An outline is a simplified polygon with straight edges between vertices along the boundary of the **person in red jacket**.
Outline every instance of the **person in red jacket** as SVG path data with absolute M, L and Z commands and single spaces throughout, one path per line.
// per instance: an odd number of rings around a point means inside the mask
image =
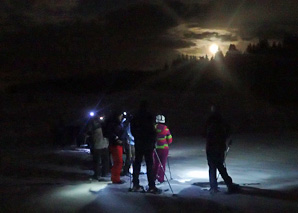
M 165 121 L 165 116 L 161 115 L 157 115 L 156 118 L 156 123 L 155 127 L 157 135 L 156 148 L 156 152 L 154 152 L 154 162 L 153 171 L 155 176 L 155 180 L 158 180 L 159 184 L 164 182 L 164 178 L 167 159 L 169 152 L 169 146 L 172 142 L 172 136 L 168 127 L 166 126 Z

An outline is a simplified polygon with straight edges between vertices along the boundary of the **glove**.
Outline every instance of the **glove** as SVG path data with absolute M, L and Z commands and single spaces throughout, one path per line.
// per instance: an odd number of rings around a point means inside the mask
M 119 145 L 123 145 L 123 141 L 122 141 L 118 139 L 117 141 L 116 139 L 116 144 Z

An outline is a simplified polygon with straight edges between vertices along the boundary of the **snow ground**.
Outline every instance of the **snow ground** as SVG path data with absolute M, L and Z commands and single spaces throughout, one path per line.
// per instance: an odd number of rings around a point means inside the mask
M 174 178 L 169 182 L 173 190 L 173 195 L 167 182 L 157 186 L 167 191 L 160 195 L 133 193 L 128 192 L 130 181 L 129 177 L 123 177 L 127 182 L 122 185 L 113 185 L 109 180 L 101 182 L 89 182 L 88 178 L 91 173 L 90 168 L 90 155 L 87 150 L 70 147 L 63 149 L 46 149 L 36 148 L 16 150 L 3 149 L 1 155 L 1 212 L 298 212 L 298 176 L 297 165 L 298 137 L 294 134 L 283 135 L 265 134 L 254 135 L 246 134 L 232 135 L 233 142 L 226 161 L 229 173 L 235 182 L 240 184 L 243 188 L 242 193 L 229 195 L 225 194 L 226 186 L 220 183 L 221 193 L 211 196 L 208 191 L 208 169 L 205 155 L 204 140 L 199 137 L 183 137 L 175 138 L 170 150 L 169 162 L 171 175 L 167 166 L 167 178 Z M 140 175 L 141 184 L 147 185 L 146 175 Z

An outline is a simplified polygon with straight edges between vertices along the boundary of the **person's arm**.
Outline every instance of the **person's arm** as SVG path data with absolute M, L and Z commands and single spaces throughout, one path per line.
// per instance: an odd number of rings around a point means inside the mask
M 127 129 L 127 133 L 130 141 L 135 139 L 134 138 L 134 137 L 131 132 L 131 126 L 129 122 Z
M 230 124 L 225 121 L 224 120 L 225 130 L 225 134 L 227 140 L 231 135 L 231 128 Z
M 168 144 L 171 144 L 172 142 L 172 136 L 170 131 L 168 127 L 166 125 L 166 139 Z

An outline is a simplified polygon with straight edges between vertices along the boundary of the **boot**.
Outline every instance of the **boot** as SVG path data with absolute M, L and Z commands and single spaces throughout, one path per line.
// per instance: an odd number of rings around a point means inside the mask
M 240 190 L 240 185 L 238 184 L 234 184 L 234 183 L 228 186 L 227 194 L 228 193 L 229 194 L 238 193 Z

